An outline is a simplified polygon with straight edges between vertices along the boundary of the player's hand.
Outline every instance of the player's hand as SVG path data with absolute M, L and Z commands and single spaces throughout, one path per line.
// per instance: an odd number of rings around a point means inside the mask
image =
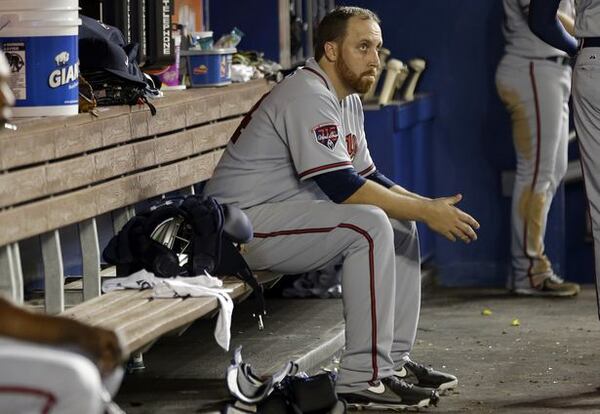
M 92 359 L 96 364 L 100 372 L 103 376 L 111 372 L 126 359 L 126 354 L 125 350 L 117 334 L 113 331 L 98 327 L 91 327 L 90 325 L 87 337 L 83 345 L 86 351 L 89 352 Z
M 480 225 L 473 217 L 454 206 L 463 199 L 461 194 L 457 194 L 453 196 L 434 199 L 429 202 L 424 212 L 424 221 L 432 230 L 452 241 L 461 240 L 466 243 L 477 240 L 477 235 L 475 230 L 479 229 Z

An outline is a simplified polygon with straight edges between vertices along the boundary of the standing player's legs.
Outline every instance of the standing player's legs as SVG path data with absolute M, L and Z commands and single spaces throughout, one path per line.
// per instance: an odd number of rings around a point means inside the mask
M 98 371 L 93 363 L 86 358 L 78 354 L 57 349 L 15 340 L 0 338 L 0 406 L 4 413 L 25 413 L 98 414 L 103 412 L 104 407 L 101 399 L 102 383 Z
M 558 133 L 560 138 L 556 147 L 556 151 L 555 164 L 553 169 L 554 173 L 551 180 L 549 197 L 553 198 L 562 182 L 568 167 L 569 124 L 569 102 L 571 94 L 572 71 L 570 66 L 565 66 L 563 71 L 565 71 L 560 83 L 562 87 L 562 109 L 561 113 L 562 119 Z
M 567 162 L 568 118 L 567 107 L 565 103 L 569 93 L 570 71 L 568 67 L 553 62 L 542 60 L 529 60 L 513 56 L 506 55 L 499 66 L 496 76 L 497 91 L 511 116 L 514 146 L 516 151 L 517 167 L 512 202 L 511 248 L 513 280 L 510 287 L 521 293 L 532 293 L 541 289 L 544 281 L 554 275 L 550 261 L 545 254 L 544 240 L 548 212 L 556 190 L 566 171 Z
M 247 247 L 246 260 L 253 269 L 270 269 L 287 273 L 299 273 L 319 269 L 332 262 L 342 260 L 342 281 L 344 313 L 346 324 L 346 347 L 342 359 L 336 386 L 337 392 L 351 392 L 366 389 L 371 381 L 391 376 L 393 372 L 391 351 L 394 340 L 395 303 L 412 301 L 419 291 L 403 290 L 397 298 L 392 226 L 386 214 L 377 207 L 361 205 L 343 205 L 322 201 L 297 201 L 262 205 L 245 211 L 254 226 L 255 238 Z M 412 343 L 415 334 L 411 332 L 400 333 L 399 343 L 406 344 Z M 418 317 L 418 311 L 395 317 L 413 319 Z M 417 321 L 407 322 L 409 329 L 415 329 Z
M 600 289 L 600 108 L 600 59 L 598 59 L 600 48 L 583 48 L 578 55 L 573 78 L 573 103 L 575 124 L 578 136 L 587 198 L 588 198 L 594 244 L 596 281 L 596 288 Z M 598 307 L 600 316 L 600 301 Z M 600 294 L 596 297 L 600 298 Z

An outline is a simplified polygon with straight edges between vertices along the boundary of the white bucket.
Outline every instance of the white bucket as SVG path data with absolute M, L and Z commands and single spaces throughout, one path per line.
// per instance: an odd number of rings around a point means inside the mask
M 78 47 L 79 13 L 78 0 L 0 0 L 0 47 L 5 53 L 11 69 L 10 86 L 17 100 L 13 112 L 15 117 L 76 115 L 78 111 L 78 82 L 79 68 Z

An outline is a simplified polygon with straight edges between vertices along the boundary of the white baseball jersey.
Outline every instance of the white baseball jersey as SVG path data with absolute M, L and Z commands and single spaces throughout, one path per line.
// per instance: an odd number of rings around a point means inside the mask
M 109 412 L 104 390 L 114 396 L 119 388 L 124 373 L 124 369 L 118 368 L 108 376 L 101 378 L 97 368 L 88 358 L 72 351 L 0 336 L 0 393 L 0 411 L 5 413 L 98 414 Z
M 528 26 L 528 8 L 531 0 L 503 0 L 505 19 L 503 29 L 504 35 L 506 40 L 505 53 L 528 58 L 544 58 L 554 56 L 566 56 L 566 53 L 547 44 L 532 33 Z M 574 12 L 574 8 L 571 0 L 562 0 L 560 6 L 560 10 L 569 16 L 573 16 Z
M 575 35 L 580 38 L 587 37 L 600 37 L 600 1 L 596 0 L 575 0 L 576 13 L 575 24 Z
M 205 193 L 216 198 L 221 202 L 235 204 L 244 209 L 266 203 L 299 200 L 322 200 L 327 198 L 314 181 L 308 179 L 324 173 L 353 167 L 363 177 L 376 170 L 367 148 L 363 124 L 364 118 L 361 101 L 357 95 L 351 95 L 340 102 L 330 81 L 314 59 L 309 59 L 306 65 L 274 87 L 272 91 L 263 97 L 247 115 L 231 139 L 212 177 L 205 188 Z

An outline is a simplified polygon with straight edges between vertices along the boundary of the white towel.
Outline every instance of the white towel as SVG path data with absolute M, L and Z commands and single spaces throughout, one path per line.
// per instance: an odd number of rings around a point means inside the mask
M 153 273 L 149 272 L 144 269 L 142 269 L 126 277 L 112 278 L 104 280 L 102 284 L 102 291 L 105 293 L 116 290 L 132 289 L 136 289 L 140 290 L 153 288 L 161 279 L 155 277 Z
M 216 284 L 222 286 L 222 280 L 208 275 L 198 277 L 188 278 L 164 279 L 154 287 L 153 298 L 193 297 L 215 297 L 219 302 L 220 308 L 214 333 L 215 339 L 220 346 L 227 351 L 229 350 L 231 335 L 231 321 L 233 309 L 233 302 L 229 294 L 232 289 L 210 287 Z M 194 278 L 193 282 L 189 280 Z
M 220 310 L 215 328 L 214 336 L 218 344 L 227 351 L 229 350 L 231 334 L 230 330 L 233 307 L 233 302 L 229 294 L 234 289 L 223 288 L 223 281 L 208 274 L 192 277 L 178 277 L 170 279 L 158 278 L 152 273 L 145 270 L 141 270 L 126 277 L 107 279 L 102 284 L 102 291 L 106 293 L 114 290 L 135 289 L 139 290 L 153 288 L 153 298 L 196 297 L 216 297 L 220 305 Z

